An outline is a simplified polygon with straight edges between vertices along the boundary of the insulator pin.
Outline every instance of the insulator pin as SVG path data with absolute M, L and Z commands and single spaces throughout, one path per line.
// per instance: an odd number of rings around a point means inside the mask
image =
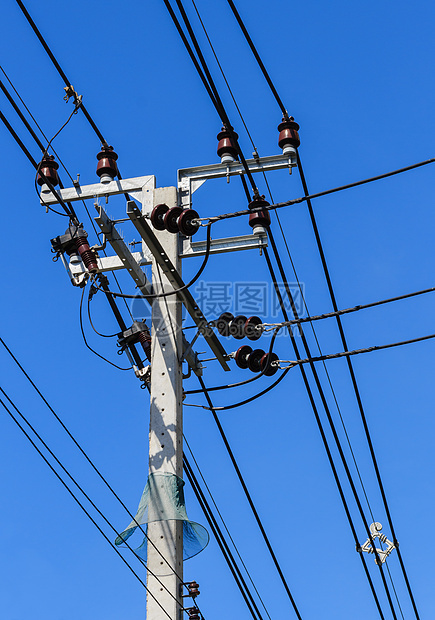
M 97 158 L 98 162 L 96 171 L 101 183 L 106 184 L 112 181 L 118 174 L 118 170 L 116 161 L 118 157 L 117 153 L 114 151 L 112 146 L 103 145 L 101 151 L 97 154 Z
M 165 230 L 164 217 L 169 210 L 168 205 L 164 204 L 159 204 L 154 207 L 151 213 L 150 219 L 152 224 L 155 229 L 161 231 Z
M 274 364 L 272 366 L 272 362 L 276 362 L 279 358 L 275 352 L 265 354 L 261 359 L 260 364 L 261 370 L 265 376 L 271 376 L 275 374 L 278 370 L 278 365 Z
M 144 331 L 141 331 L 138 336 L 138 340 L 141 344 L 146 356 L 149 362 L 150 361 L 151 363 L 151 338 L 150 334 Z

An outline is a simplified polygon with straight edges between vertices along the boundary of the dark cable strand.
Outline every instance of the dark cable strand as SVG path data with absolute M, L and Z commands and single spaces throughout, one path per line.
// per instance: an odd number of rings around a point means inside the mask
M 202 491 L 185 454 L 183 457 L 184 469 L 195 495 L 219 547 L 239 589 L 254 620 L 262 620 L 261 614 L 245 581 L 217 522 Z
M 339 494 L 350 526 L 355 542 L 356 548 L 360 549 L 360 544 L 345 496 L 332 455 L 324 429 L 304 366 L 300 365 L 301 372 L 303 380 L 322 440 Z M 288 321 L 288 315 L 284 303 L 267 249 L 264 249 L 264 254 L 278 300 L 285 320 Z M 385 620 L 384 616 L 376 591 L 363 554 L 359 553 L 368 582 L 380 616 L 381 620 Z M 291 330 L 287 327 L 293 348 L 295 352 L 297 359 L 301 359 L 296 340 Z
M 393 539 L 395 545 L 397 540 L 391 514 L 379 469 L 362 401 L 352 363 L 348 356 L 347 362 L 350 375 L 366 437 L 381 495 Z M 305 195 L 308 209 L 316 240 L 317 245 L 329 292 L 334 311 L 337 312 L 338 308 L 323 248 L 321 241 L 316 219 L 309 195 L 308 188 L 299 155 L 298 153 L 298 168 Z M 416 618 L 420 620 L 416 604 L 401 553 L 398 547 L 397 548 L 399 561 Z M 338 314 L 336 320 L 344 350 L 348 350 L 347 342 L 341 320 Z
M 370 529 L 351 474 L 333 419 L 314 363 L 310 361 L 310 368 L 314 378 L 318 392 L 322 402 L 335 443 L 349 483 L 362 521 L 367 534 L 371 542 L 383 584 L 394 620 L 398 620 L 396 614 L 389 590 L 374 542 L 371 538 Z M 298 313 L 283 268 L 281 260 L 272 236 L 269 235 L 277 264 L 285 287 L 287 296 L 290 302 L 293 315 L 298 319 Z M 299 333 L 302 339 L 303 345 L 308 357 L 312 357 L 310 351 L 302 326 L 299 324 Z M 263 254 L 268 258 L 268 253 L 266 247 Z
M 271 617 L 254 582 L 246 565 L 228 528 L 222 515 L 200 468 L 186 437 L 183 435 L 185 445 L 186 444 L 195 465 L 213 504 L 226 532 L 247 575 L 269 619 L 271 620 Z
M 202 388 L 213 417 L 218 429 L 238 478 L 241 484 L 250 507 L 275 566 L 298 619 L 303 620 L 298 609 L 282 570 L 268 537 L 246 484 L 222 426 L 213 405 L 202 377 L 197 377 Z
M 111 493 L 124 509 L 129 516 L 136 524 L 139 529 L 162 558 L 171 569 L 179 580 L 182 582 L 182 579 L 174 569 L 152 540 L 149 539 L 146 532 L 140 523 L 136 522 L 134 516 L 123 501 L 93 462 L 66 426 L 60 417 L 51 406 L 41 392 L 12 352 L 0 336 L 0 342 L 4 347 L 10 356 L 44 403 L 65 432 L 86 460 Z
M 38 164 L 25 146 L 0 109 L 0 118 L 7 129 L 35 169 L 35 171 L 38 167 Z M 49 209 L 59 215 L 66 216 L 73 220 L 78 221 L 77 217 L 74 212 L 69 210 L 67 206 L 50 182 L 41 172 L 40 174 L 42 178 L 58 201 L 64 209 L 65 213 L 58 212 L 49 206 Z
M 262 210 L 274 210 L 297 204 L 328 195 L 386 178 L 425 166 L 435 162 L 435 158 L 431 158 L 396 170 L 362 180 L 315 193 L 308 196 L 304 196 L 284 202 L 277 203 L 267 206 L 255 207 L 234 212 L 200 219 L 208 220 L 213 222 L 247 215 L 254 212 Z
M 108 537 L 69 487 L 35 443 L 27 432 L 7 406 L 5 402 L 0 397 L 0 403 L 14 422 L 23 433 L 41 457 L 71 496 L 109 544 L 115 550 L 118 555 L 134 575 L 149 594 L 156 602 L 168 618 L 172 620 L 171 616 L 165 610 L 154 595 L 149 591 L 146 585 L 135 571 Z M 18 411 L 15 405 L 14 408 Z M 9 398 L 7 399 L 11 402 Z
M 16 412 L 58 465 L 71 481 L 110 528 L 116 536 L 120 535 L 118 531 L 97 506 L 83 488 L 55 454 L 29 421 L 6 393 L 4 389 L 0 386 L 0 390 L 5 397 Z M 156 580 L 177 603 L 178 605 L 182 607 L 178 600 L 162 582 L 156 574 L 148 568 L 144 560 L 137 555 L 132 547 L 124 540 L 124 544 L 143 565 L 146 569 Z

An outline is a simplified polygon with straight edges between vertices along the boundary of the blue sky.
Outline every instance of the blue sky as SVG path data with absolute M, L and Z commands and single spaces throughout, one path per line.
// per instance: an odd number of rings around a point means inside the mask
M 238 7 L 285 104 L 301 126 L 300 154 L 311 193 L 434 157 L 433 6 L 430 2 L 300 3 L 239 1 Z M 72 286 L 60 262 L 53 264 L 49 239 L 65 232 L 66 218 L 44 213 L 34 189 L 34 171 L 2 125 L 0 135 L 3 158 L 2 312 L 1 334 L 69 428 L 132 511 L 136 509 L 147 476 L 148 398 L 132 374 L 116 370 L 90 354 L 82 341 L 78 320 L 80 291 Z M 154 173 L 158 186 L 175 185 L 179 168 L 215 162 L 219 122 L 162 2 L 37 3 L 32 0 L 26 5 L 99 128 L 118 153 L 123 178 Z M 299 370 L 293 369 L 273 392 L 252 404 L 220 414 L 223 425 L 303 618 L 365 619 L 378 617 L 337 491 Z M 2 544 L 0 570 L 2 617 L 13 620 L 29 617 L 46 620 L 144 618 L 145 592 L 5 414 L 0 416 L 0 476 Z M 400 546 L 422 619 L 433 614 L 433 564 L 430 560 L 430 537 L 434 507 L 433 478 L 433 341 L 354 357 L 354 366 Z M 316 200 L 313 204 L 339 307 L 343 308 L 433 286 L 433 167 L 429 166 L 402 175 Z M 294 617 L 210 415 L 201 408 L 185 407 L 185 434 L 272 617 Z M 225 2 L 197 2 L 260 155 L 276 154 L 280 113 Z M 73 109 L 63 101 L 63 84 L 16 4 L 10 0 L 3 9 L 0 43 L 1 64 L 48 136 L 54 135 Z M 120 531 L 131 521 L 78 454 L 4 351 L 0 351 L 3 387 Z M 428 295 L 343 317 L 343 322 L 350 349 L 433 334 L 434 297 Z M 332 310 L 306 206 L 302 204 L 280 210 L 281 223 L 312 315 Z M 229 615 L 243 619 L 250 617 L 213 539 L 206 551 L 185 564 L 185 577 L 201 583 L 200 606 L 207 620 Z M 331 360 L 327 366 L 374 513 L 390 537 L 345 360 Z M 73 176 L 79 173 L 82 184 L 94 182 L 99 141 L 80 112 L 53 143 Z M 270 283 L 266 262 L 254 251 L 212 258 L 202 278 L 206 282 Z M 195 196 L 195 207 L 203 217 L 246 207 L 242 188 L 234 181 L 209 181 Z M 275 201 L 290 200 L 303 194 L 297 173 L 274 172 L 268 176 Z M 253 151 L 202 35 L 199 37 L 245 154 Z M 315 325 L 323 353 L 342 350 L 335 322 L 328 319 Z M 224 375 L 215 362 L 208 362 L 203 379 L 208 386 L 246 379 L 248 372 L 236 368 Z M 413 616 L 395 551 L 388 561 L 405 619 Z M 109 310 L 97 294 L 93 307 L 95 323 L 106 332 L 117 331 Z M 212 395 L 215 405 L 230 404 L 254 394 L 257 384 Z M 249 234 L 248 222 L 243 218 L 215 225 L 214 237 Z M 39 152 L 2 95 L 1 108 L 37 160 Z M 115 342 L 95 336 L 87 329 L 93 347 L 117 362 Z M 296 280 L 275 219 L 273 228 L 289 281 Z M 373 557 L 366 558 L 387 618 L 391 618 Z M 344 487 L 361 543 L 367 538 L 346 482 Z M 192 493 L 186 488 L 187 510 L 193 520 L 206 523 Z M 323 369 L 318 367 L 335 422 L 340 422 Z M 276 350 L 282 359 L 292 358 L 289 340 L 280 336 Z M 123 217 L 125 205 L 119 197 L 108 202 L 112 217 Z M 128 242 L 137 238 L 137 233 L 127 224 L 120 226 Z M 191 260 L 183 266 L 186 281 L 199 267 Z M 134 292 L 126 275 L 121 278 L 125 292 Z M 185 6 L 196 28 L 192 4 Z M 204 404 L 200 397 L 188 397 L 187 402 Z M 91 233 L 83 208 L 79 216 Z M 311 348 L 316 350 L 311 332 L 306 331 Z M 198 387 L 192 377 L 185 387 Z

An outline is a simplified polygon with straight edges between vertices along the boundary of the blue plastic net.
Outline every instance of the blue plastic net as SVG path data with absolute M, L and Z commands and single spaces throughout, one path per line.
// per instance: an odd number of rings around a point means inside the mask
M 149 476 L 134 519 L 122 533 L 115 539 L 115 545 L 119 546 L 130 538 L 140 525 L 146 533 L 148 522 L 178 520 L 183 522 L 183 559 L 186 560 L 196 555 L 206 547 L 209 541 L 209 535 L 206 529 L 201 525 L 188 519 L 185 506 L 184 492 L 183 488 L 185 483 L 181 478 L 171 473 L 153 473 Z M 146 561 L 147 545 L 147 539 L 145 535 L 141 545 L 134 550 L 139 557 Z

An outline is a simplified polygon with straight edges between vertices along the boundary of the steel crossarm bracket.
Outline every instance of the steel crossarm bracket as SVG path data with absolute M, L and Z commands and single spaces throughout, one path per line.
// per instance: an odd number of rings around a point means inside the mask
M 116 229 L 113 223 L 109 218 L 102 206 L 95 205 L 99 215 L 94 219 L 106 237 L 111 246 L 122 262 L 123 266 L 127 269 L 139 289 L 143 294 L 148 295 L 152 294 L 152 286 L 136 260 L 135 260 L 127 246 Z
M 106 184 L 98 183 L 82 186 L 78 185 L 71 188 L 67 188 L 56 190 L 64 202 L 71 202 L 79 200 L 90 199 L 101 196 L 106 196 L 127 193 L 140 200 L 142 192 L 145 186 L 154 184 L 155 177 L 151 175 L 119 180 L 115 180 Z M 57 203 L 56 197 L 49 193 L 44 192 L 41 201 L 42 205 L 48 204 L 49 205 Z
M 140 235 L 151 252 L 168 280 L 175 290 L 184 287 L 184 282 L 172 263 L 149 225 L 133 201 L 127 201 L 127 213 Z M 185 289 L 176 294 L 185 306 L 187 311 L 197 326 L 203 333 L 205 339 L 218 360 L 225 371 L 229 371 L 230 369 L 227 363 L 228 355 L 214 332 L 207 328 L 207 321 L 199 307 L 188 289 Z
M 218 163 L 182 169 L 178 170 L 178 187 L 180 196 L 181 206 L 185 207 L 191 205 L 191 195 L 208 179 L 222 178 L 226 177 L 228 179 L 232 176 L 239 176 L 246 173 L 243 166 L 240 162 L 236 161 L 223 164 Z M 291 153 L 286 155 L 282 154 L 246 160 L 247 165 L 251 173 L 264 172 L 275 170 L 288 168 L 290 173 L 292 168 L 297 165 L 296 153 Z
M 210 250 L 210 254 L 217 254 L 252 249 L 261 249 L 267 247 L 268 243 L 266 235 L 255 235 L 251 234 L 237 237 L 231 237 L 211 240 Z M 184 239 L 182 243 L 182 251 L 179 258 L 186 258 L 200 256 L 204 256 L 206 252 L 206 241 L 204 240 L 193 242 L 189 239 Z M 101 272 L 121 270 L 125 268 L 125 264 L 119 256 L 97 257 L 98 270 Z M 138 265 L 142 267 L 151 264 L 151 258 L 149 254 L 145 252 L 132 252 L 131 255 Z M 76 263 L 70 262 L 69 268 L 73 276 L 85 273 L 86 269 L 81 261 Z

